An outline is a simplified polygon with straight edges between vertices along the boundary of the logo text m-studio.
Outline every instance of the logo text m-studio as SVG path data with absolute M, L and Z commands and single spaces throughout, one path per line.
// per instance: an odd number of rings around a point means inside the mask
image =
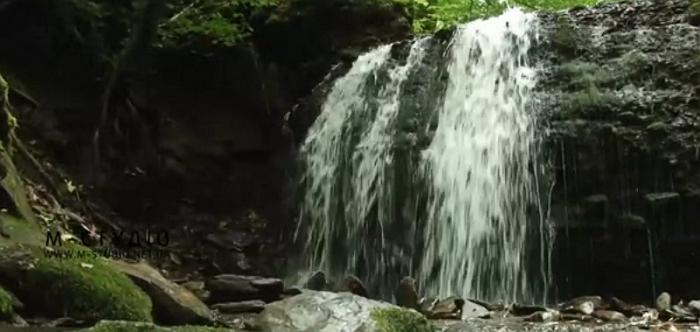
M 124 245 L 134 247 L 148 247 L 157 246 L 164 247 L 168 245 L 169 241 L 169 234 L 165 231 L 153 231 L 149 230 L 141 231 L 134 231 L 128 232 L 123 230 L 119 232 L 115 231 L 110 233 L 99 232 L 95 233 L 83 232 L 77 237 L 84 246 L 91 247 L 96 245 L 103 246 L 107 244 L 119 246 Z M 46 246 L 62 246 L 64 237 L 67 234 L 63 234 L 59 231 L 52 232 L 48 230 L 46 238 Z M 73 235 L 68 237 L 75 238 Z

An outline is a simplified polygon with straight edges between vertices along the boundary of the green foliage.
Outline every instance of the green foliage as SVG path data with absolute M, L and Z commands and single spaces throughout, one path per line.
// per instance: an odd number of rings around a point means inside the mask
M 258 7 L 279 5 L 292 0 L 174 0 L 168 2 L 168 14 L 160 27 L 160 46 L 170 46 L 183 45 L 194 46 L 200 44 L 210 45 L 233 46 L 240 42 L 252 32 L 246 20 L 245 12 Z
M 252 32 L 242 12 L 259 7 L 284 5 L 297 0 L 198 0 L 192 1 L 176 0 L 169 2 L 169 14 L 160 28 L 161 46 L 184 45 L 202 43 L 229 46 L 237 44 Z M 374 0 L 381 2 L 391 2 L 403 5 L 412 19 L 415 32 L 420 34 L 433 32 L 450 27 L 458 23 L 500 14 L 509 7 L 517 6 L 529 10 L 559 10 L 584 5 L 594 5 L 599 0 Z
M 693 1 L 692 0 L 688 9 L 688 13 L 691 14 L 700 14 L 700 1 L 696 0 Z
M 297 0 L 166 0 L 166 9 L 160 20 L 158 27 L 158 46 L 167 47 L 230 46 L 237 45 L 253 32 L 247 22 L 247 16 L 257 8 L 283 6 Z M 401 4 L 407 11 L 408 16 L 412 18 L 415 32 L 420 34 L 433 32 L 463 22 L 499 14 L 510 7 L 517 6 L 529 10 L 559 10 L 582 5 L 586 6 L 595 4 L 599 0 L 373 0 Z M 139 0 L 130 1 L 110 0 L 57 0 L 65 4 L 55 6 L 65 21 L 66 26 L 75 27 L 88 18 L 98 19 L 93 30 L 105 37 L 102 44 L 94 43 L 98 46 L 104 47 L 107 54 L 115 54 L 117 50 L 122 49 L 135 19 L 136 8 Z M 84 33 L 80 37 L 92 41 L 95 33 Z M 115 45 L 109 41 L 120 41 Z M 71 29 L 77 32 L 81 29 Z
M 589 6 L 594 5 L 600 0 L 435 0 L 431 1 L 427 0 L 381 0 L 384 1 L 392 1 L 410 4 L 410 5 L 423 8 L 422 15 L 414 16 L 414 28 L 417 33 L 432 33 L 438 30 L 460 23 L 476 19 L 484 18 L 499 14 L 510 7 L 520 7 L 527 10 L 555 11 L 580 6 Z
M 390 307 L 388 308 L 376 309 L 371 312 L 371 316 L 375 321 L 377 332 L 435 332 L 436 330 L 434 326 L 421 314 L 416 311 L 408 309 L 396 307 Z

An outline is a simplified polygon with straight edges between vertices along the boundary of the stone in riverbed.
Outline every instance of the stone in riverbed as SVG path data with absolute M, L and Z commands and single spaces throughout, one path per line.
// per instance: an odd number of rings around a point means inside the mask
M 316 271 L 318 272 L 313 273 L 309 279 L 305 283 L 303 288 L 316 291 L 322 291 L 327 289 L 328 285 L 327 279 L 325 273 L 320 271 Z
M 610 301 L 612 311 L 613 310 L 618 311 L 623 313 L 627 315 L 629 315 L 632 310 L 632 306 L 616 297 L 613 297 Z
M 433 296 L 432 297 L 428 297 L 422 298 L 419 302 L 420 312 L 424 312 L 428 311 L 436 305 L 439 301 L 439 297 Z
M 645 195 L 645 199 L 651 207 L 655 209 L 659 209 L 680 200 L 680 194 L 676 192 L 664 192 L 660 193 L 650 193 Z
M 584 309 L 586 308 L 579 308 L 586 302 L 592 302 L 594 310 L 603 310 L 608 309 L 608 306 L 603 299 L 599 296 L 582 296 L 570 300 L 566 302 L 559 305 L 559 310 L 564 311 L 570 311 L 572 310 L 580 312 L 577 308 Z
M 525 321 L 532 322 L 550 322 L 557 321 L 559 320 L 561 316 L 559 312 L 557 311 L 548 310 L 546 311 L 540 311 L 533 313 L 530 315 L 524 318 Z
M 562 313 L 560 317 L 561 322 L 562 321 L 578 321 L 585 322 L 592 321 L 596 320 L 594 318 L 590 316 L 577 313 Z
M 205 284 L 203 281 L 191 281 L 183 283 L 181 285 L 189 290 L 203 302 L 207 302 L 210 296 L 210 292 L 205 289 L 204 290 Z
M 569 313 L 578 313 L 586 315 L 591 315 L 595 310 L 595 306 L 593 302 L 591 301 L 582 301 L 584 302 L 575 303 L 563 310 L 562 311 L 562 312 Z
M 414 310 L 406 309 L 387 303 L 373 300 L 345 292 L 339 293 L 305 290 L 302 294 L 269 304 L 260 315 L 258 324 L 265 332 L 293 332 L 304 331 L 327 332 L 337 331 L 352 332 L 384 332 L 403 331 L 431 332 L 435 329 L 421 314 Z
M 671 297 L 669 293 L 666 292 L 662 292 L 657 298 L 655 302 L 655 308 L 660 312 L 662 312 L 670 309 L 671 307 Z
M 674 319 L 674 321 L 681 323 L 686 323 L 697 322 L 698 319 L 693 312 L 689 308 L 684 305 L 678 304 L 680 305 L 673 305 L 669 311 L 671 315 Z
M 655 320 L 658 315 L 658 310 L 642 305 L 633 305 L 630 310 L 629 315 L 634 316 L 639 316 L 654 317 Z
M 222 313 L 232 314 L 237 313 L 242 313 L 249 312 L 258 313 L 263 311 L 265 307 L 266 303 L 260 300 L 253 300 L 249 301 L 245 301 L 226 303 L 221 303 L 213 305 L 212 308 Z
M 474 302 L 466 300 L 462 307 L 462 314 L 461 319 L 475 318 L 487 318 L 491 316 L 490 310 L 483 306 Z
M 343 283 L 338 291 L 348 291 L 356 295 L 364 297 L 369 298 L 369 294 L 364 285 L 357 277 L 353 276 L 347 276 Z
M 421 310 L 421 306 L 419 305 L 418 298 L 417 286 L 416 282 L 412 277 L 406 276 L 400 282 L 395 292 L 396 304 L 399 306 L 412 309 L 419 311 Z
M 427 318 L 432 319 L 462 319 L 461 311 L 464 306 L 465 302 L 463 299 L 455 297 L 449 297 L 442 300 L 436 302 L 433 306 L 422 312 Z
M 515 316 L 529 316 L 539 312 L 547 312 L 548 310 L 546 307 L 533 305 L 527 305 L 513 304 L 509 309 L 509 313 Z
M 607 310 L 597 310 L 591 314 L 593 315 L 592 316 L 605 322 L 621 322 L 626 321 L 627 317 L 623 314 L 619 312 L 615 311 Z
M 174 283 L 168 280 L 154 268 L 144 263 L 128 263 L 120 261 L 114 261 L 113 263 L 146 293 L 150 296 L 153 304 L 153 309 L 154 317 L 157 322 L 170 325 L 200 324 L 204 325 L 211 324 L 215 321 L 213 314 L 203 302 L 185 287 Z
M 205 282 L 206 288 L 210 293 L 209 303 L 216 303 L 236 302 L 252 300 L 261 300 L 267 302 L 271 302 L 280 299 L 284 288 L 282 280 L 274 278 L 267 278 L 252 276 L 246 276 L 226 274 L 219 275 Z
M 696 300 L 695 300 L 688 302 L 688 306 L 690 309 L 695 315 L 700 317 L 700 301 Z

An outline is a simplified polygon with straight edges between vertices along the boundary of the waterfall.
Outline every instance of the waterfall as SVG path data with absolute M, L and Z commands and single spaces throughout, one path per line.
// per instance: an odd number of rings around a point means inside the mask
M 529 229 L 533 225 L 528 219 L 528 205 L 539 205 L 537 172 L 531 168 L 537 163 L 536 111 L 532 98 L 538 72 L 528 62 L 527 56 L 532 42 L 531 36 L 536 30 L 536 17 L 514 9 L 492 19 L 475 21 L 459 27 L 453 40 L 452 59 L 448 69 L 450 80 L 438 118 L 438 124 L 434 138 L 424 153 L 424 169 L 431 185 L 431 196 L 425 236 L 427 240 L 420 278 L 432 292 L 444 296 L 459 294 L 489 300 L 520 301 L 534 298 L 525 262 Z M 434 269 L 438 269 L 434 283 L 430 277 Z
M 333 276 L 352 274 L 361 278 L 378 297 L 389 299 L 400 278 L 407 274 L 417 278 L 425 295 L 460 296 L 493 301 L 518 301 L 541 302 L 549 279 L 549 230 L 541 191 L 545 169 L 540 160 L 537 108 L 533 93 L 538 71 L 528 60 L 527 55 L 537 31 L 536 16 L 512 9 L 498 17 L 467 23 L 456 30 L 448 44 L 435 37 L 415 40 L 407 48 L 400 43 L 381 46 L 360 56 L 346 75 L 335 81 L 300 150 L 302 196 L 299 233 L 305 244 L 304 256 L 309 269 L 322 270 Z

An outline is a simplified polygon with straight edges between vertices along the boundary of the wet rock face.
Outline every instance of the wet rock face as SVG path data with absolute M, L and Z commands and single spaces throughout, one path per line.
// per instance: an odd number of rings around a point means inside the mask
M 569 297 L 593 292 L 652 303 L 655 289 L 669 289 L 671 293 L 690 298 L 700 296 L 691 281 L 700 271 L 696 250 L 700 245 L 700 224 L 695 220 L 698 214 L 700 178 L 700 90 L 697 86 L 700 70 L 700 30 L 692 24 L 694 15 L 688 0 L 613 3 L 541 16 L 544 38 L 536 53 L 547 69 L 541 85 L 543 108 L 550 122 L 549 142 L 555 161 L 556 185 L 553 192 L 552 217 L 557 224 L 558 238 L 556 253 L 557 291 L 560 297 Z

